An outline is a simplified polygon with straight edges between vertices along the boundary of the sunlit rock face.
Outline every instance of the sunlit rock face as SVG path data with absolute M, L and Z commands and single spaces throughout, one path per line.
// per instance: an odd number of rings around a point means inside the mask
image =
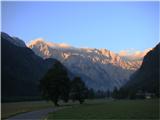
M 147 48 L 149 49 L 145 49 L 144 51 L 135 50 L 133 49 L 123 50 L 119 52 L 119 57 L 120 55 L 122 59 L 127 60 L 137 61 L 141 61 L 141 63 L 143 59 L 146 54 L 151 50 L 153 49 L 151 48 Z
M 139 68 L 141 64 L 140 60 L 136 61 L 136 60 L 133 61 L 128 59 L 124 60 L 117 54 L 113 52 L 106 49 L 85 48 L 77 48 L 70 46 L 66 44 L 59 44 L 46 42 L 42 39 L 38 39 L 31 42 L 28 46 L 30 48 L 38 55 L 44 58 L 53 58 L 57 59 L 63 63 L 70 71 L 76 75 L 77 75 L 81 76 L 88 86 L 95 89 L 99 89 L 103 90 L 112 89 L 116 86 L 117 87 L 119 87 L 126 83 L 132 73 Z

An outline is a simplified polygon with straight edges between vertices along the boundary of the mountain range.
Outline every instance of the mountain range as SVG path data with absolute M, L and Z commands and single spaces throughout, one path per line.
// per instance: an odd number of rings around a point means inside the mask
M 80 76 L 87 86 L 96 90 L 113 90 L 114 86 L 119 88 L 123 86 L 127 88 L 140 89 L 138 88 L 147 89 L 151 92 L 157 91 L 157 85 L 160 83 L 157 79 L 159 67 L 158 68 L 159 61 L 158 57 L 159 53 L 159 44 L 154 48 L 147 53 L 144 58 L 137 59 L 123 58 L 127 56 L 122 56 L 111 51 L 106 49 L 84 48 L 79 48 L 73 47 L 67 44 L 60 44 L 48 42 L 42 39 L 38 39 L 31 42 L 27 45 L 20 39 L 16 37 L 12 37 L 7 34 L 2 32 L 1 35 L 1 53 L 2 57 L 1 61 L 2 79 L 2 101 L 8 97 L 23 96 L 36 96 L 41 94 L 38 89 L 39 81 L 46 73 L 53 66 L 56 61 L 60 61 L 67 70 L 71 79 L 75 76 Z
M 71 46 L 67 44 L 60 44 L 48 42 L 42 39 L 36 39 L 28 44 L 28 47 L 32 49 L 37 55 L 42 57 L 43 58 L 53 58 L 58 60 L 67 67 L 67 69 L 77 76 L 80 76 L 84 80 L 88 87 L 93 88 L 97 90 L 99 89 L 104 90 L 110 89 L 111 91 L 114 87 L 118 87 L 118 88 L 127 82 L 131 74 L 139 68 L 141 64 L 143 57 L 141 60 L 137 60 L 125 59 L 119 55 L 111 51 L 106 49 L 86 48 L 76 48 Z

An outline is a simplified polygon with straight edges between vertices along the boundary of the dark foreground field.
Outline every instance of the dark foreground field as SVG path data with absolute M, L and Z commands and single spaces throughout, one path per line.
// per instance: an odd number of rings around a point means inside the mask
M 100 99 L 98 100 L 86 100 L 85 104 L 80 105 L 80 104 L 76 102 L 77 103 L 68 102 L 70 103 L 65 104 L 61 102 L 60 103 L 62 107 L 66 106 L 66 108 L 49 114 L 47 119 L 75 119 L 73 120 L 80 119 L 127 119 L 125 120 L 132 119 L 155 119 L 159 119 L 159 101 L 158 99 L 150 100 L 108 100 Z M 38 110 L 47 108 L 51 107 L 55 107 L 51 102 L 39 101 L 36 102 L 27 102 L 7 103 L 2 103 L 1 106 L 2 110 L 1 111 L 1 116 L 4 120 L 4 118 L 8 118 L 14 115 L 19 114 L 30 111 Z
M 106 100 L 100 101 L 89 101 L 82 105 L 71 105 L 71 107 L 65 109 L 52 113 L 50 113 L 47 119 L 159 119 L 159 100 L 157 99 L 155 100 L 120 100 L 104 101 Z
M 1 118 L 4 119 L 8 118 L 12 116 L 26 112 L 29 112 L 30 111 L 43 109 L 54 106 L 51 102 L 39 101 L 36 101 L 32 102 L 22 102 L 6 103 L 2 103 L 1 106 Z

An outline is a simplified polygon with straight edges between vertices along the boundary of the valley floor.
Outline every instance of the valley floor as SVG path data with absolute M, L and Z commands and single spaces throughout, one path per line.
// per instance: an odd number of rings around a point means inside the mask
M 39 101 L 34 101 L 32 102 L 22 102 L 6 103 L 2 103 L 1 106 L 1 118 L 4 119 L 17 115 L 23 113 L 31 111 L 43 109 L 48 108 L 53 106 L 54 108 L 54 106 L 51 102 Z
M 70 101 L 69 103 L 65 104 L 61 102 L 60 101 L 61 107 L 65 107 L 65 109 L 62 109 L 49 114 L 47 118 L 44 120 L 49 119 L 55 119 L 53 120 L 60 119 L 74 119 L 72 120 L 79 119 L 86 119 L 127 119 L 159 119 L 159 99 L 145 100 L 112 100 L 99 99 L 95 100 L 86 100 L 86 102 L 85 103 L 81 105 L 77 102 L 74 103 Z M 51 108 L 55 109 L 55 106 L 50 102 L 40 101 L 36 101 L 38 102 L 27 102 L 7 103 L 2 103 L 1 106 L 1 114 L 2 119 L 8 118 L 12 118 L 14 116 L 18 114 L 23 115 L 22 113 L 31 111 L 44 110 L 47 108 Z
M 98 119 L 155 119 L 159 119 L 159 100 L 157 99 L 153 99 L 155 100 L 121 100 L 103 101 L 99 102 L 94 100 L 95 101 L 88 101 L 84 104 L 80 105 L 72 105 L 72 107 L 63 109 L 64 110 L 57 111 L 53 113 L 50 113 L 47 119 L 75 119 Z

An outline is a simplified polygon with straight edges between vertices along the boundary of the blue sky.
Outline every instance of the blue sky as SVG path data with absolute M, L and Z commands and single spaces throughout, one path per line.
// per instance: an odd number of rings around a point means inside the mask
M 159 33 L 158 29 L 159 25 L 159 3 L 157 2 L 35 2 L 2 2 L 2 31 L 7 33 L 12 36 L 16 36 L 20 38 L 26 42 L 26 43 L 37 38 L 43 38 L 48 41 L 59 43 L 67 43 L 73 46 L 80 47 L 105 48 L 117 52 L 121 50 L 128 49 L 145 50 L 143 49 L 154 47 L 158 43 L 159 39 Z

